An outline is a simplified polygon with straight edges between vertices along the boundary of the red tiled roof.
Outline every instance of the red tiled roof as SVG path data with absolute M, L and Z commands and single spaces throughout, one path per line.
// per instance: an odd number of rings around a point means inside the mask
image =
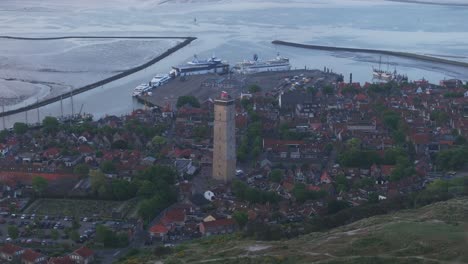
M 35 260 L 43 256 L 42 254 L 37 252 L 30 249 L 26 249 L 22 255 L 21 259 L 30 262 L 35 262 Z
M 417 133 L 419 134 L 414 134 L 412 135 L 412 139 L 415 144 L 428 144 L 430 141 L 430 135 L 426 133 Z
M 5 244 L 0 248 L 0 252 L 10 255 L 13 255 L 14 253 L 24 249 L 16 245 L 12 244 Z
M 69 256 L 65 256 L 63 257 L 53 257 L 49 259 L 48 264 L 75 264 L 75 263 Z
M 307 189 L 310 191 L 319 191 L 321 190 L 320 187 L 309 184 L 308 186 L 307 184 Z
M 184 222 L 186 217 L 185 210 L 183 209 L 179 209 L 179 208 L 177 209 L 173 209 L 168 211 L 165 215 L 161 221 L 165 224 L 170 224 L 176 222 Z
M 203 222 L 202 225 L 204 225 L 205 229 L 222 227 L 227 226 L 231 226 L 236 224 L 234 220 L 232 219 L 220 219 L 216 220 L 207 222 Z
M 94 255 L 94 254 L 93 250 L 90 249 L 84 246 L 83 246 L 78 249 L 74 251 L 74 253 L 84 258 L 87 258 Z
M 164 225 L 157 223 L 159 224 L 157 224 L 150 228 L 150 233 L 157 234 L 165 234 L 169 231 Z
M 395 166 L 391 165 L 382 165 L 381 167 L 381 171 L 382 175 L 386 176 L 390 176 L 392 172 L 395 168 Z
M 87 145 L 81 145 L 77 147 L 78 152 L 87 154 L 89 153 L 93 153 L 93 149 L 89 146 Z

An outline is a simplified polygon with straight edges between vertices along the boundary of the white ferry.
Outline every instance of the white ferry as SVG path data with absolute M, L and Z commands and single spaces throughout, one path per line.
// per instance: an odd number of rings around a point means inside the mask
M 157 87 L 165 84 L 170 81 L 171 78 L 169 74 L 159 74 L 152 78 L 151 82 L 150 80 L 150 85 L 153 87 Z
M 193 75 L 210 73 L 225 74 L 229 72 L 229 64 L 219 59 L 214 56 L 208 59 L 204 60 L 199 60 L 195 54 L 194 59 L 186 64 L 181 65 L 177 66 L 173 66 L 170 74 L 172 77 Z
M 233 69 L 235 72 L 243 74 L 248 74 L 260 72 L 273 71 L 287 71 L 291 69 L 291 66 L 288 58 L 283 57 L 278 53 L 276 58 L 271 60 L 264 61 L 259 61 L 258 56 L 255 54 L 252 61 L 247 60 L 243 62 L 237 64 Z

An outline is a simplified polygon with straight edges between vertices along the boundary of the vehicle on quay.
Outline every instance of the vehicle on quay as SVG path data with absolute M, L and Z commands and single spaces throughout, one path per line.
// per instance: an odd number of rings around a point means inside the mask
M 137 86 L 134 90 L 132 95 L 135 96 L 133 97 L 139 96 L 144 93 L 149 91 L 153 88 L 148 83 L 144 83 Z

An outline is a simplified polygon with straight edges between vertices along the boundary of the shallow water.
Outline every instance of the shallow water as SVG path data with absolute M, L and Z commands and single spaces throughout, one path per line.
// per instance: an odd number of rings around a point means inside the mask
M 2 34 L 28 36 L 100 35 L 197 36 L 197 40 L 187 47 L 145 70 L 100 88 L 74 97 L 75 113 L 83 104 L 83 111 L 93 113 L 97 118 L 107 114 L 123 114 L 141 106 L 134 102 L 130 95 L 134 87 L 140 83 L 149 81 L 154 74 L 168 72 L 171 66 L 190 60 L 194 53 L 204 58 L 215 55 L 232 63 L 251 58 L 255 52 L 263 59 L 270 59 L 279 52 L 290 59 L 295 68 L 322 68 L 326 66 L 345 75 L 346 80 L 351 72 L 355 81 L 363 82 L 372 80 L 371 67 L 378 67 L 379 56 L 359 53 L 314 51 L 272 45 L 271 41 L 275 39 L 322 45 L 382 49 L 429 54 L 456 56 L 458 60 L 468 61 L 468 8 L 461 7 L 395 3 L 391 2 L 339 0 L 331 1 L 258 1 L 220 2 L 158 5 L 155 1 L 124 1 L 117 5 L 111 0 L 94 5 L 69 7 L 59 0 L 42 0 L 40 5 L 30 1 L 21 2 L 10 0 L 0 2 L 0 12 L 0 23 L 3 27 Z M 413 80 L 424 78 L 436 83 L 445 78 L 457 78 L 468 80 L 468 69 L 384 56 L 382 68 L 404 72 Z M 61 114 L 60 102 L 39 109 L 40 116 Z M 25 121 L 27 115 L 23 113 L 6 118 L 7 127 L 17 121 Z M 28 114 L 28 121 L 37 121 L 37 110 Z M 64 112 L 71 112 L 64 101 Z M 30 5 L 26 11 L 20 5 Z M 129 52 L 124 49 L 115 52 Z

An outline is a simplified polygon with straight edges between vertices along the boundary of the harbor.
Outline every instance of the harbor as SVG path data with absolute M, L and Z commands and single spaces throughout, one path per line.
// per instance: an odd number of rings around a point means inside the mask
M 137 101 L 147 106 L 163 107 L 169 105 L 174 108 L 179 96 L 183 96 L 190 95 L 196 97 L 201 103 L 206 100 L 215 98 L 221 91 L 225 91 L 235 98 L 239 98 L 242 93 L 249 93 L 248 87 L 252 85 L 256 85 L 260 87 L 262 93 L 269 93 L 273 94 L 281 92 L 282 86 L 292 82 L 296 82 L 301 85 L 312 85 L 317 82 L 333 80 L 340 77 L 337 73 L 327 73 L 317 70 L 290 70 L 288 71 L 277 71 L 261 72 L 247 75 L 234 73 L 230 74 L 220 75 L 212 73 L 187 76 L 175 78 L 170 81 L 166 84 L 156 88 L 150 93 L 136 97 Z

